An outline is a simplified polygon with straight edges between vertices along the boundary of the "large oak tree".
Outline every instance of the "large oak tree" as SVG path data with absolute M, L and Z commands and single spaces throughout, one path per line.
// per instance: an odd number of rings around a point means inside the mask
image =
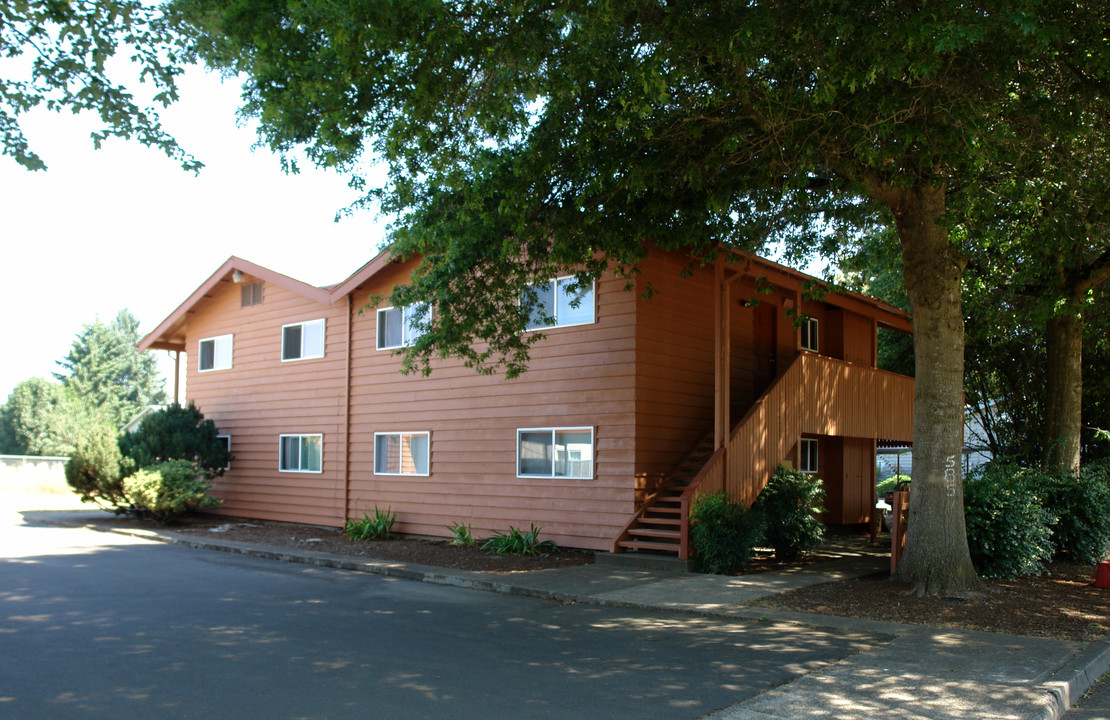
M 1001 156 L 1020 153 L 1025 143 L 1009 121 L 1017 113 L 1058 113 L 1034 92 L 1046 67 L 1069 83 L 1099 85 L 1106 77 L 1108 11 L 1102 3 L 1014 0 L 986 2 L 817 0 L 504 2 L 419 0 L 403 3 L 302 0 L 180 0 L 177 5 L 199 31 L 199 50 L 210 63 L 246 76 L 244 112 L 259 118 L 264 139 L 281 154 L 303 147 L 313 162 L 354 172 L 369 150 L 390 164 L 390 186 L 367 195 L 400 214 L 394 252 L 424 257 L 411 286 L 394 292 L 394 302 L 436 302 L 430 330 L 407 354 L 417 368 L 439 354 L 459 354 L 478 368 L 520 372 L 536 335 L 522 336 L 523 318 L 516 305 L 521 286 L 563 268 L 582 268 L 582 279 L 611 271 L 633 273 L 647 242 L 686 249 L 710 260 L 719 246 L 749 250 L 800 225 L 829 198 L 854 198 L 886 208 L 898 232 L 916 330 L 915 481 L 908 547 L 898 573 L 928 592 L 953 592 L 976 586 L 965 537 L 958 461 L 962 442 L 963 318 L 959 293 L 966 253 L 949 212 L 979 188 L 983 168 Z

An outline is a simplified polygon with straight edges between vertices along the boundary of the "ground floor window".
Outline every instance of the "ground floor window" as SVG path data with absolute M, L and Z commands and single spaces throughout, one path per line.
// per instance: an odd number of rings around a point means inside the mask
M 375 433 L 375 450 L 374 473 L 381 475 L 429 475 L 430 432 L 397 432 Z
M 594 429 L 590 427 L 571 427 L 567 428 L 537 428 L 517 429 L 517 451 L 518 477 L 559 477 L 579 479 L 592 479 L 594 471 Z
M 800 459 L 799 464 L 799 468 L 802 472 L 811 473 L 818 473 L 818 440 L 814 438 L 801 438 L 799 442 Z
M 226 470 L 230 469 L 231 455 L 231 435 L 217 435 L 217 439 L 223 442 L 224 446 L 226 447 L 228 459 L 227 464 L 222 468 Z
M 279 470 L 286 472 L 322 472 L 322 434 L 284 434 L 280 436 Z

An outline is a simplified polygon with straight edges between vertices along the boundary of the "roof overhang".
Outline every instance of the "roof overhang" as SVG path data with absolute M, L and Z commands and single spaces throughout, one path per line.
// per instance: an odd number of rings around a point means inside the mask
M 888 303 L 860 293 L 829 288 L 829 292 L 821 298 L 821 302 L 866 316 L 874 318 L 879 327 L 911 334 L 913 330 L 911 317 L 909 313 Z M 772 281 L 776 286 L 801 292 L 806 285 L 816 285 L 828 288 L 827 283 L 817 278 L 767 259 L 748 253 L 737 253 L 732 253 L 739 261 L 732 266 L 735 278 L 746 276 L 753 278 L 764 277 L 775 277 Z

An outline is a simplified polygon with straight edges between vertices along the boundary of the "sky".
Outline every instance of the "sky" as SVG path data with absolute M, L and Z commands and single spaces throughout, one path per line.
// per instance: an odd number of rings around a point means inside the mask
M 33 376 L 50 377 L 82 328 L 98 319 L 108 323 L 125 307 L 139 319 L 143 334 L 155 328 L 230 256 L 235 255 L 314 285 L 332 284 L 344 279 L 375 255 L 384 241 L 388 220 L 368 210 L 334 223 L 335 213 L 357 198 L 342 175 L 316 170 L 304 162 L 300 176 L 283 175 L 277 157 L 264 148 L 252 151 L 256 131 L 237 122 L 239 86 L 194 67 L 181 80 L 181 100 L 163 113 L 163 123 L 183 147 L 207 165 L 196 177 L 162 154 L 133 141 L 112 140 L 96 151 L 88 135 L 95 123 L 69 113 L 38 112 L 25 118 L 24 127 L 32 148 L 42 156 L 49 169 L 31 173 L 6 156 L 0 158 L 0 296 L 8 346 L 0 359 L 0 404 L 16 384 Z M 159 351 L 168 391 L 172 393 L 168 353 Z

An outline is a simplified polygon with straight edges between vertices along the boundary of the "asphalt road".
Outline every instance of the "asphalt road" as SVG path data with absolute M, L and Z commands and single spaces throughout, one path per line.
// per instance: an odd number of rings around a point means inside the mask
M 85 718 L 385 719 L 394 718 L 694 718 L 736 702 L 861 648 L 868 640 L 840 638 L 826 631 L 556 603 L 196 550 L 93 531 L 28 525 L 16 514 L 0 515 L 0 717 L 15 720 Z

